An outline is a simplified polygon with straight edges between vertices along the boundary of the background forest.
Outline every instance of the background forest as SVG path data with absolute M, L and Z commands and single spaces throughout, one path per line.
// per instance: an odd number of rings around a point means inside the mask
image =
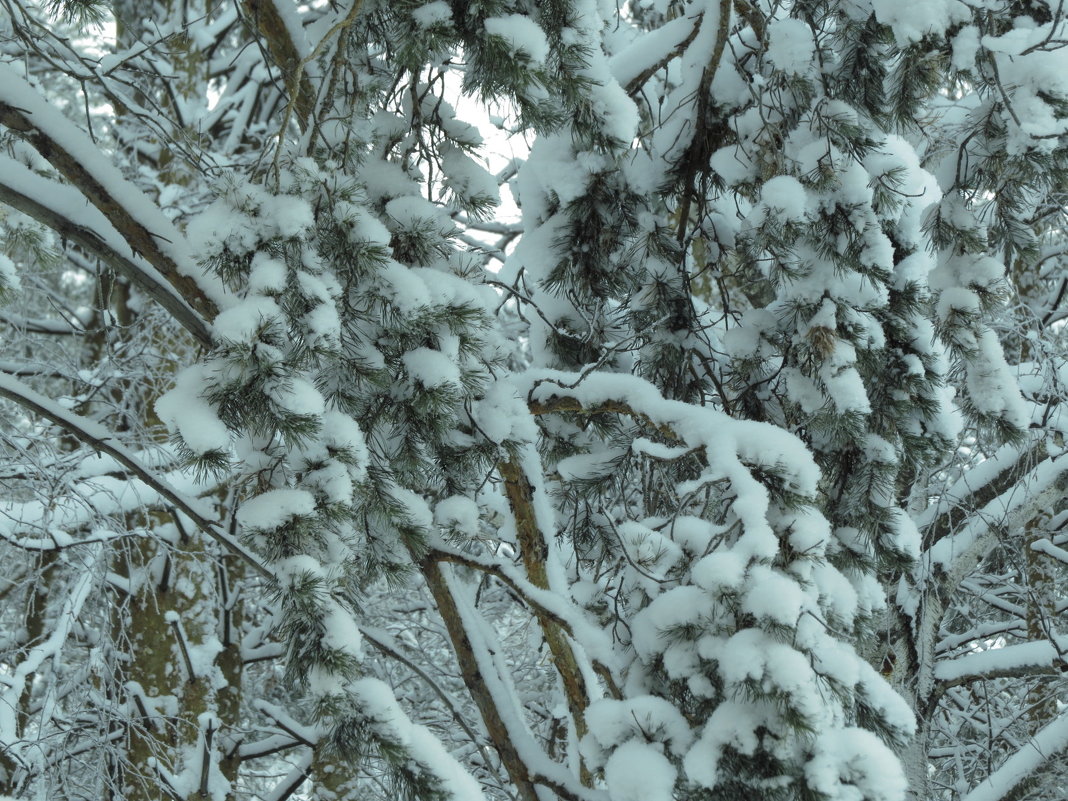
M 159 0 L 0 0 L 0 798 L 87 801 L 374 801 L 1024 801 L 1068 794 L 1068 635 L 1062 635 L 1068 541 L 1064 320 L 1068 317 L 1068 49 L 1063 0 Z

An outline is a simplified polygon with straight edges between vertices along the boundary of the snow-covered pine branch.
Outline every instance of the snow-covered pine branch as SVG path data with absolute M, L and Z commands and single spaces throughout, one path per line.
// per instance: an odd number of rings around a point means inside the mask
M 0 0 L 0 320 L 7 347 L 0 361 L 0 559 L 0 795 L 140 801 L 245 798 L 674 801 L 759 797 L 768 801 L 1019 801 L 1062 796 L 1064 552 L 1064 219 L 1068 98 L 1065 14 L 1054 2 L 937 3 L 716 0 L 434 0 L 145 4 L 140 0 Z

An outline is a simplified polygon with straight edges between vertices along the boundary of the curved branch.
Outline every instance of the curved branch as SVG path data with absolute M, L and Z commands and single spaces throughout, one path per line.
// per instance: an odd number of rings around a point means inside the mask
M 303 71 L 303 61 L 307 56 L 296 40 L 295 34 L 287 23 L 287 16 L 278 7 L 277 2 L 288 2 L 288 0 L 241 0 L 241 7 L 265 42 L 271 57 L 280 71 L 296 112 L 298 122 L 303 130 L 312 116 L 315 107 L 316 91 L 310 79 Z
M 21 164 L 7 157 L 0 156 L 0 201 L 37 220 L 101 261 L 161 305 L 202 345 L 211 346 L 210 327 L 201 315 L 151 266 L 132 253 L 124 256 L 122 250 L 130 250 L 128 245 L 105 217 L 94 208 L 86 206 L 80 195 L 69 188 L 37 175 Z
M 360 625 L 359 629 L 361 633 L 368 642 L 386 656 L 401 663 L 418 676 L 427 684 L 449 710 L 454 720 L 464 731 L 473 744 L 479 747 L 482 741 L 470 727 L 453 701 L 435 680 L 417 664 L 402 653 L 398 645 L 387 632 L 374 628 Z
M 575 632 L 573 623 L 558 609 L 551 608 L 552 604 L 559 603 L 559 596 L 532 584 L 515 573 L 510 564 L 485 562 L 469 554 L 448 550 L 439 546 L 429 550 L 426 557 L 441 562 L 447 562 L 461 565 L 495 577 L 507 586 L 520 599 L 529 606 L 538 617 L 558 627 L 573 639 L 580 641 Z M 606 689 L 614 699 L 621 699 L 623 695 L 615 678 L 607 665 L 594 659 L 591 663 L 594 671 L 603 681 Z
M 0 62 L 0 124 L 20 134 L 61 174 L 104 215 L 133 251 L 150 263 L 190 306 L 209 319 L 217 313 L 217 307 L 196 278 L 197 271 L 185 251 L 184 237 L 153 203 L 122 176 L 118 169 L 109 163 L 87 134 L 53 107 L 8 65 Z
M 539 796 L 529 769 L 519 749 L 522 733 L 515 731 L 505 710 L 498 708 L 498 704 L 504 696 L 494 693 L 494 683 L 491 673 L 492 667 L 485 658 L 484 648 L 480 648 L 476 629 L 466 620 L 456 597 L 442 566 L 435 559 L 425 559 L 420 562 L 421 570 L 444 623 L 457 658 L 465 685 L 479 710 L 486 730 L 521 801 L 538 801 Z

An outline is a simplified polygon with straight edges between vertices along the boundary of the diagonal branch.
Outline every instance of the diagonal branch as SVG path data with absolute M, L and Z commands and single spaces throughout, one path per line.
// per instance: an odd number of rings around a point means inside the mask
M 513 516 L 522 559 L 530 582 L 541 590 L 550 590 L 547 562 L 549 553 L 546 539 L 538 524 L 533 498 L 534 490 L 519 461 L 512 456 L 498 463 L 498 469 L 504 481 L 504 488 Z M 582 672 L 564 630 L 554 618 L 535 606 L 535 614 L 551 654 L 566 695 L 569 710 L 578 739 L 586 734 L 585 712 L 589 702 L 589 692 Z M 588 785 L 593 781 L 584 763 L 580 763 L 580 773 L 584 784 Z
M 209 324 L 161 274 L 132 252 L 123 238 L 97 209 L 85 205 L 84 199 L 74 190 L 38 175 L 12 159 L 0 155 L 0 201 L 37 220 L 101 261 L 165 308 L 171 316 L 204 346 L 212 345 Z M 56 333 L 69 333 L 65 330 Z
M 404 654 L 400 646 L 387 631 L 361 625 L 360 631 L 364 638 L 383 654 L 401 663 L 422 679 L 425 684 L 434 692 L 450 712 L 454 720 L 463 730 L 473 744 L 480 746 L 483 741 L 469 725 L 451 697 L 446 692 L 433 678 L 414 661 Z
M 258 557 L 197 510 L 195 501 L 183 495 L 148 468 L 128 449 L 121 443 L 115 434 L 98 423 L 70 412 L 13 377 L 0 373 L 0 396 L 8 399 L 58 425 L 74 437 L 99 452 L 112 456 L 163 498 L 188 517 L 209 536 L 225 548 L 241 558 L 261 576 L 274 582 L 275 576 Z
M 536 614 L 540 621 L 549 621 L 573 639 L 580 640 L 575 630 L 576 622 L 569 619 L 562 607 L 560 595 L 535 585 L 520 575 L 511 564 L 500 562 L 488 562 L 472 555 L 437 546 L 428 551 L 426 558 L 460 565 L 494 577 L 504 584 Z M 603 681 L 608 692 L 616 699 L 622 698 L 622 692 L 609 667 L 602 662 L 593 659 L 592 668 Z
M 241 0 L 241 6 L 244 12 L 253 22 L 257 31 L 263 38 L 271 56 L 282 75 L 301 128 L 305 128 L 312 116 L 315 106 L 316 92 L 311 80 L 303 71 L 305 55 L 287 21 L 287 15 L 280 10 L 277 4 L 291 2 L 291 0 Z
M 61 174 L 104 215 L 133 251 L 150 263 L 192 308 L 209 319 L 214 317 L 218 308 L 195 278 L 197 270 L 185 250 L 184 237 L 162 213 L 108 161 L 87 134 L 53 107 L 9 65 L 0 62 L 0 124 L 20 134 Z
M 1020 482 L 1025 475 L 1047 457 L 1045 442 L 1039 442 L 1028 449 L 1020 449 L 1014 454 L 999 454 L 977 471 L 972 471 L 940 499 L 936 508 L 931 510 L 934 515 L 924 530 L 924 547 L 930 547 L 951 534 L 975 514 L 975 510 L 983 507 Z M 975 473 L 981 475 L 977 480 Z
M 485 665 L 479 660 L 476 650 L 476 643 L 472 641 L 475 631 L 469 628 L 440 565 L 435 560 L 425 559 L 419 565 L 444 623 L 455 652 L 464 682 L 482 717 L 484 726 L 521 801 L 538 801 L 539 796 L 528 767 L 519 751 L 515 733 L 510 728 L 504 711 L 498 708 L 499 699 L 492 690 L 492 682 Z

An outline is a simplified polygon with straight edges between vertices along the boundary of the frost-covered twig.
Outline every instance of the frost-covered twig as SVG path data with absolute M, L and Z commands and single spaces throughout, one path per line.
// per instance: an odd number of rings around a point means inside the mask
M 112 456 L 193 521 L 210 537 L 241 558 L 257 573 L 266 578 L 273 579 L 273 575 L 258 558 L 197 509 L 197 502 L 185 497 L 154 472 L 143 465 L 120 441 L 117 436 L 99 424 L 74 414 L 12 377 L 0 374 L 0 396 L 5 397 L 50 420 L 97 451 Z

